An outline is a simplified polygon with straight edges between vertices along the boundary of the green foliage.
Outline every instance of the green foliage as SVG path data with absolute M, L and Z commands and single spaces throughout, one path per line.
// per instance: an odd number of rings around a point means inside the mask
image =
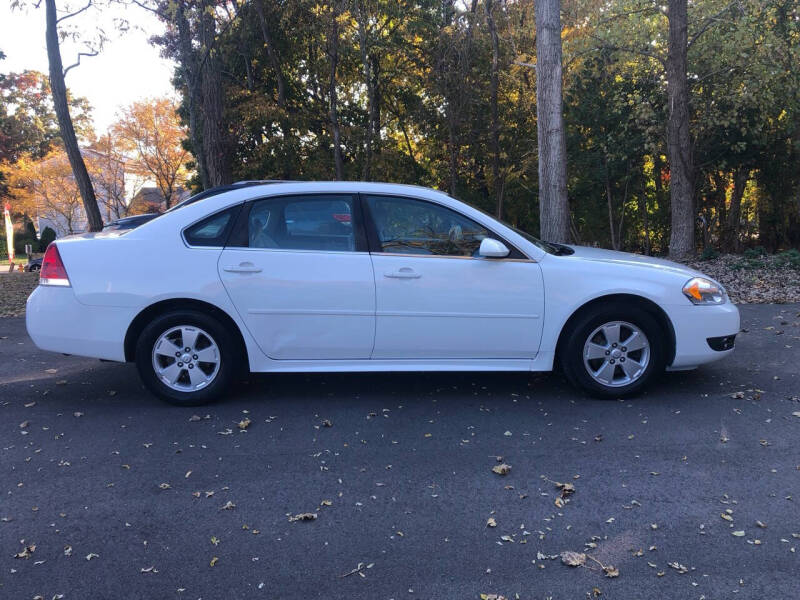
M 49 227 L 45 227 L 41 234 L 39 241 L 39 252 L 44 252 L 49 244 L 56 239 L 56 233 L 53 229 Z
M 699 259 L 704 261 L 708 260 L 712 260 L 719 257 L 719 253 L 716 249 L 711 246 L 707 246 L 703 251 Z
M 779 252 L 775 257 L 777 265 L 790 267 L 796 269 L 800 269 L 800 251 L 794 248 L 780 253 Z
M 493 166 L 491 76 L 494 49 L 486 15 L 487 1 L 445 3 L 440 0 L 255 0 L 214 12 L 210 0 L 182 4 L 193 40 L 190 61 L 203 62 L 208 57 L 209 29 L 215 37 L 212 55 L 223 73 L 224 121 L 235 147 L 234 179 L 333 179 L 334 169 L 330 101 L 332 18 L 336 6 L 338 51 L 335 86 L 345 177 L 427 185 L 443 189 L 482 209 L 493 212 L 501 189 L 504 219 L 534 234 L 539 229 L 534 0 L 490 4 L 499 35 L 497 106 L 500 154 L 497 177 Z M 698 210 L 707 224 L 703 246 L 729 251 L 757 243 L 773 250 L 800 246 L 800 216 L 795 207 L 800 188 L 800 68 L 800 22 L 794 2 L 709 0 L 689 4 L 689 53 L 690 123 Z M 666 253 L 670 233 L 669 170 L 665 137 L 667 115 L 666 72 L 668 25 L 666 7 L 648 0 L 614 0 L 608 3 L 568 3 L 563 5 L 564 101 L 571 224 L 578 241 L 653 253 Z M 167 55 L 181 61 L 176 2 L 151 0 L 169 24 L 169 32 L 158 40 Z M 189 89 L 179 76 L 175 82 L 184 99 L 180 114 L 189 123 Z M 738 173 L 746 184 L 734 203 L 732 191 Z M 373 127 L 370 107 L 373 100 L 379 126 Z
M 44 157 L 60 137 L 59 126 L 52 103 L 48 77 L 40 72 L 27 70 L 21 73 L 10 73 L 0 76 L 0 161 L 14 162 L 23 154 L 30 154 L 35 157 Z M 75 128 L 79 136 L 89 136 L 91 132 L 90 108 L 86 99 L 70 97 L 70 108 Z
M 766 250 L 763 246 L 754 246 L 756 247 L 746 249 L 743 254 L 744 258 L 751 259 L 759 258 L 768 254 Z

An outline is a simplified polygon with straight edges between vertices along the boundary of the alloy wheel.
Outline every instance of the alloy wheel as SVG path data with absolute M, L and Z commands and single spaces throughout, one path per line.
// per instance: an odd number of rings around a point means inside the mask
M 197 326 L 181 325 L 168 329 L 157 338 L 152 351 L 152 362 L 157 378 L 172 390 L 183 392 L 191 392 L 199 390 L 211 384 L 219 372 L 221 361 L 221 355 L 217 344 L 210 334 Z
M 638 380 L 645 372 L 649 364 L 651 355 L 649 341 L 640 327 L 624 321 L 612 321 L 599 326 L 588 336 L 583 349 L 583 361 L 588 374 L 601 385 L 609 387 L 621 387 L 629 385 Z

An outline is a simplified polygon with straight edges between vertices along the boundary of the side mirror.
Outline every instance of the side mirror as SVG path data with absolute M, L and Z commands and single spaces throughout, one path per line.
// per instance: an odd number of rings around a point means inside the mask
M 491 238 L 484 238 L 481 242 L 479 249 L 479 256 L 487 258 L 503 258 L 509 255 L 510 251 L 502 242 Z

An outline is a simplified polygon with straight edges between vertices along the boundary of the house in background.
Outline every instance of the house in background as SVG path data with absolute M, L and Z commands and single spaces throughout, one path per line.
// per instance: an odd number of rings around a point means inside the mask
M 136 173 L 129 162 L 123 157 L 106 154 L 91 148 L 82 148 L 81 152 L 89 170 L 102 220 L 107 223 L 132 214 L 132 202 L 140 190 L 144 189 L 148 182 L 146 178 Z M 82 201 L 77 191 L 71 197 L 63 193 L 57 202 L 48 200 L 43 191 L 37 201 L 37 214 L 34 221 L 38 236 L 47 227 L 53 229 L 58 237 L 83 232 L 88 229 L 86 216 Z M 67 164 L 65 164 L 66 180 L 74 181 Z M 65 154 L 50 160 L 56 161 L 67 160 Z M 41 181 L 42 186 L 53 185 L 53 182 Z
M 146 185 L 141 187 L 131 200 L 128 209 L 128 214 L 132 215 L 149 213 L 164 212 L 168 208 L 163 194 L 158 187 L 151 185 Z M 182 188 L 178 188 L 172 195 L 170 206 L 173 206 L 178 203 L 189 197 L 190 192 Z

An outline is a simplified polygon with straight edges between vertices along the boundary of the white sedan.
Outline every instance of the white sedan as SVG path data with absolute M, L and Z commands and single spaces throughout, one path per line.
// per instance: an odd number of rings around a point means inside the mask
M 27 330 L 41 349 L 114 361 L 135 361 L 145 385 L 157 395 L 176 404 L 201 404 L 223 395 L 243 372 L 448 371 L 550 371 L 558 364 L 571 382 L 594 396 L 616 398 L 633 394 L 666 368 L 683 371 L 730 355 L 739 326 L 739 313 L 720 284 L 684 266 L 662 260 L 617 252 L 542 242 L 440 192 L 419 187 L 379 183 L 243 182 L 196 195 L 161 216 L 129 231 L 79 235 L 51 243 L 43 261 L 40 283 L 27 302 Z

